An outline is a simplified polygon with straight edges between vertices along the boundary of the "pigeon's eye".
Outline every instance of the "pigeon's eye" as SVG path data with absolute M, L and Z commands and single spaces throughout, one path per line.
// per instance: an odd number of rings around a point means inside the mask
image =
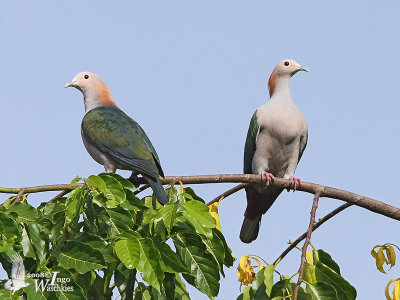
M 285 66 L 289 66 L 289 62 L 287 61 L 285 61 L 284 64 Z
M 85 74 L 87 75 L 84 75 L 84 78 L 87 79 L 89 78 L 89 75 Z

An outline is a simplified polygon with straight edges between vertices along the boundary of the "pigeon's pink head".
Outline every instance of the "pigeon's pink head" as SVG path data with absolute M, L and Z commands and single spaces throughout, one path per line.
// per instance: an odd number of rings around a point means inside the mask
M 268 86 L 270 94 L 271 97 L 274 92 L 276 87 L 280 79 L 284 79 L 288 80 L 295 74 L 300 71 L 304 71 L 308 72 L 309 70 L 301 65 L 295 61 L 291 59 L 285 59 L 278 63 L 271 74 L 268 82 Z
M 64 88 L 70 87 L 74 87 L 82 92 L 84 99 L 86 108 L 88 108 L 88 104 L 91 108 L 98 106 L 105 105 L 115 105 L 111 92 L 99 76 L 91 72 L 80 72 L 73 78 L 71 82 L 66 84 Z

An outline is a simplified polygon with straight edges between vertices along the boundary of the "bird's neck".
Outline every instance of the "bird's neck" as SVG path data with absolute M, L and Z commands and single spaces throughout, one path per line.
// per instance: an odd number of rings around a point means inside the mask
M 269 84 L 270 97 L 270 101 L 285 101 L 292 102 L 291 94 L 290 93 L 290 89 L 289 85 L 291 76 L 282 76 L 278 78 L 271 84 Z
M 112 105 L 116 106 L 111 93 L 109 89 L 105 86 L 104 87 L 97 89 L 93 89 L 90 91 L 85 91 L 84 94 L 84 99 L 85 113 L 86 113 L 95 108 L 108 105 Z

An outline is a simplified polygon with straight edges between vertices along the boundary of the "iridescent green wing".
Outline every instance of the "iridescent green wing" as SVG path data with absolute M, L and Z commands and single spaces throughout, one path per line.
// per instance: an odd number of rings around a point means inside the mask
M 146 134 L 140 125 L 115 106 L 102 106 L 94 109 L 88 112 L 84 117 L 82 121 L 82 134 L 86 141 L 117 162 L 123 165 L 129 166 L 151 176 L 163 175 L 158 156 L 154 148 Z
M 243 171 L 245 174 L 249 174 L 253 173 L 252 170 L 252 162 L 256 149 L 256 142 L 257 136 L 259 132 L 259 125 L 257 121 L 257 110 L 253 115 L 251 119 L 246 139 L 244 150 L 244 166 Z

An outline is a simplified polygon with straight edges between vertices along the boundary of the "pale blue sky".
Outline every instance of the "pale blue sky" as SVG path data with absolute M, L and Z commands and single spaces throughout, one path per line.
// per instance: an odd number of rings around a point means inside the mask
M 267 80 L 276 63 L 285 58 L 292 58 L 310 69 L 310 73 L 298 73 L 291 81 L 292 97 L 307 118 L 309 129 L 309 141 L 296 175 L 304 180 L 345 189 L 400 206 L 398 194 L 399 142 L 400 25 L 400 1 L 348 1 L 343 3 L 322 1 L 257 1 L 248 2 L 218 1 L 151 3 L 135 1 L 128 3 L 99 1 L 3 2 L 0 14 L 0 73 L 2 109 L 0 113 L 2 171 L 0 186 L 26 186 L 68 182 L 77 175 L 86 177 L 104 170 L 86 153 L 80 137 L 80 123 L 84 110 L 80 91 L 62 88 L 78 72 L 88 70 L 97 73 L 110 88 L 119 107 L 141 124 L 156 148 L 166 175 L 181 175 L 238 173 L 242 171 L 243 147 L 250 118 L 256 108 L 268 99 Z M 359 299 L 383 299 L 386 282 L 400 274 L 398 265 L 387 276 L 378 272 L 369 251 L 374 245 L 388 242 L 399 243 L 398 223 L 360 208 L 352 207 L 318 230 L 312 237 L 313 244 L 331 254 L 341 267 L 342 275 L 356 287 Z M 235 256 L 256 254 L 271 262 L 286 248 L 288 239 L 294 239 L 307 228 L 313 195 L 302 193 L 283 193 L 264 217 L 258 239 L 250 245 L 242 244 L 238 237 L 246 202 L 243 190 L 220 204 L 220 215 L 223 232 Z M 221 281 L 220 299 L 235 299 L 239 292 L 235 264 Z M 300 253 L 294 251 L 277 266 L 280 272 L 291 275 L 297 271 L 300 261 Z M 231 186 L 214 184 L 193 187 L 205 200 L 209 200 Z M 319 218 L 341 203 L 336 200 L 322 199 L 317 214 Z M 31 195 L 31 203 L 37 204 L 50 198 L 50 194 Z M 192 299 L 206 299 L 202 295 L 191 289 Z

